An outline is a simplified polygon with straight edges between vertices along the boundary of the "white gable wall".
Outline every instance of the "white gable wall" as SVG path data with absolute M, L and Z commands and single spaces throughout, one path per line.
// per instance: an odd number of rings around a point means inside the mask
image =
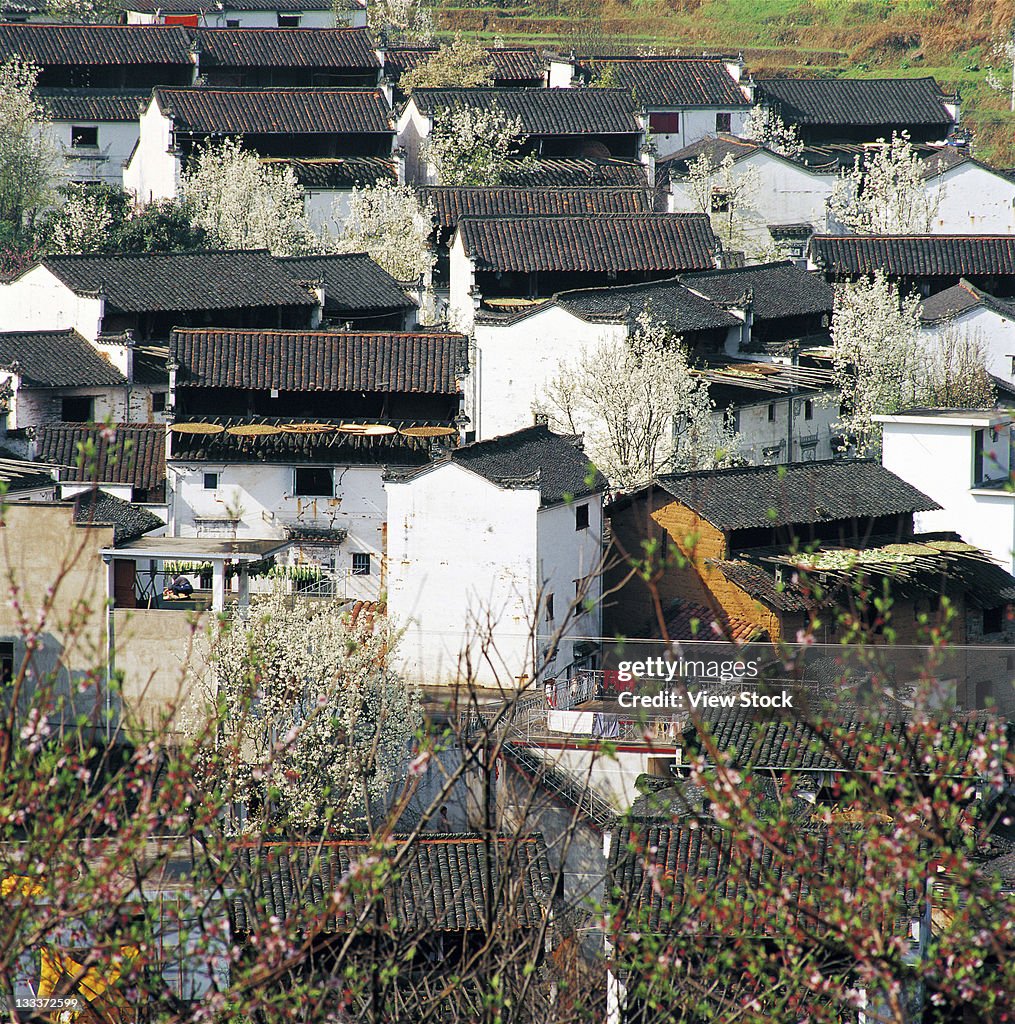
M 473 329 L 474 344 L 471 379 L 466 396 L 466 413 L 479 441 L 533 425 L 534 405 L 543 397 L 547 383 L 557 374 L 561 362 L 577 358 L 585 344 L 606 340 L 621 345 L 627 337 L 627 326 L 616 324 L 589 324 L 558 306 L 554 305 L 512 323 L 477 321 Z
M 0 331 L 54 331 L 73 328 L 90 341 L 94 341 L 100 332 L 103 315 L 103 301 L 97 297 L 79 296 L 62 283 L 51 271 L 41 265 L 34 267 L 9 283 L 0 283 Z
M 124 187 L 133 192 L 140 203 L 145 204 L 156 200 L 172 198 L 177 194 L 181 169 L 179 155 L 171 150 L 172 134 L 172 122 L 160 110 L 154 97 L 140 118 L 139 139 L 137 147 L 123 174 Z
M 405 150 L 404 162 L 406 183 L 419 185 L 436 184 L 436 172 L 432 165 L 421 157 L 421 146 L 432 130 L 432 120 L 419 111 L 414 101 L 410 98 L 396 121 L 396 146 Z
M 985 349 L 987 370 L 992 374 L 1015 385 L 1015 312 L 1010 318 L 982 306 L 978 306 L 947 321 L 924 325 L 922 334 L 932 345 L 939 337 L 947 342 L 960 339 L 964 336 L 981 343 Z
M 929 180 L 928 188 L 937 190 L 940 199 L 935 225 L 937 232 L 953 234 L 1015 234 L 1015 182 L 971 162 L 964 162 Z
M 398 647 L 403 668 L 410 678 L 426 684 L 450 684 L 459 678 L 460 655 L 469 648 L 476 682 L 488 686 L 512 686 L 520 676 L 531 675 L 533 658 L 531 633 L 538 587 L 537 514 L 540 493 L 534 489 L 503 489 L 452 462 L 404 481 L 387 480 L 388 514 L 388 612 L 395 623 L 406 631 Z M 492 631 L 495 647 L 488 659 L 481 654 L 482 641 Z
M 99 122 L 80 119 L 71 121 L 53 121 L 48 130 L 57 151 L 62 154 L 64 160 L 59 171 L 67 182 L 91 182 L 119 186 L 123 185 L 124 165 L 138 140 L 140 128 L 138 119 L 119 122 L 104 121 Z M 97 147 L 75 147 L 71 145 L 73 129 L 78 126 L 97 128 Z

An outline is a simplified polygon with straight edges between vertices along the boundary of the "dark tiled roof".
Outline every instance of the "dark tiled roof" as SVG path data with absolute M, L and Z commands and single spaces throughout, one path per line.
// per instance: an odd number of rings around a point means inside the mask
M 721 163 L 727 156 L 731 156 L 735 162 L 764 150 L 758 143 L 726 134 L 715 136 L 707 136 L 657 162 L 657 177 L 661 174 L 666 180 L 687 174 L 691 164 L 704 154 L 717 164 Z
M 453 426 L 449 423 L 429 420 L 380 420 L 396 429 L 392 433 L 369 435 L 344 431 L 339 428 L 350 423 L 377 424 L 377 417 L 365 420 L 348 417 L 336 420 L 248 415 L 233 417 L 198 416 L 189 419 L 221 426 L 224 430 L 215 434 L 199 434 L 171 431 L 171 459 L 186 461 L 281 464 L 308 463 L 328 465 L 363 464 L 402 467 L 416 467 L 430 462 L 431 438 L 408 436 L 400 432 L 404 428 L 423 426 Z M 297 422 L 328 423 L 333 428 L 327 431 L 299 432 L 282 431 L 278 433 L 247 436 L 229 433 L 229 427 L 247 427 L 252 425 L 289 426 Z
M 51 65 L 191 65 L 191 38 L 187 29 L 180 26 L 144 26 L 15 24 L 0 26 L 0 62 L 16 55 L 42 66 Z
M 96 293 L 101 289 L 105 294 L 108 308 L 126 312 L 208 310 L 269 306 L 312 306 L 316 302 L 310 293 L 296 283 L 284 264 L 264 250 L 146 254 L 53 256 L 44 258 L 41 263 L 76 293 Z
M 860 519 L 940 509 L 939 505 L 877 462 L 870 460 L 851 460 L 764 466 L 754 466 L 668 475 L 657 478 L 657 484 L 676 500 L 686 505 L 722 531 Z
M 871 744 L 885 754 L 886 770 L 899 769 L 901 760 L 905 759 L 907 771 L 927 769 L 935 762 L 922 758 L 940 743 L 935 737 L 936 729 L 925 723 L 915 723 L 904 720 L 873 723 L 856 719 L 824 724 L 819 728 L 802 720 L 782 717 L 762 722 L 748 712 L 734 710 L 706 716 L 706 724 L 718 750 L 727 754 L 735 750 L 734 765 L 764 768 L 828 771 L 848 770 L 856 766 L 865 746 Z M 947 749 L 961 760 L 975 746 L 977 734 L 991 722 L 990 717 L 981 713 L 964 720 L 937 723 L 945 732 Z M 692 726 L 685 734 L 693 747 L 698 747 L 700 740 Z M 854 738 L 863 736 L 864 742 L 857 744 Z
M 173 331 L 170 341 L 170 355 L 179 365 L 177 388 L 237 388 L 253 390 L 401 392 L 455 394 L 458 390 L 456 373 L 468 366 L 468 340 L 459 334 L 350 334 L 254 330 L 190 329 Z
M 746 620 L 688 601 L 680 599 L 676 601 L 665 615 L 666 638 L 670 641 L 695 641 L 728 642 L 739 644 L 760 640 L 766 635 L 759 626 Z M 658 632 L 658 624 L 653 627 Z
M 501 185 L 533 187 L 557 186 L 564 187 L 602 186 L 623 187 L 647 187 L 647 169 L 642 163 L 617 160 L 586 159 L 544 159 L 529 163 L 519 162 L 515 168 L 509 163 L 501 177 Z
M 459 230 L 466 253 L 475 257 L 479 268 L 506 271 L 575 271 L 598 272 L 698 270 L 713 267 L 716 244 L 708 216 L 703 214 L 656 214 L 604 215 L 590 216 L 550 216 L 526 218 L 467 218 L 460 221 Z
M 389 109 L 380 90 L 296 88 L 292 89 L 268 89 L 158 88 L 155 92 L 161 111 L 172 118 L 175 128 L 199 133 L 238 134 L 324 134 L 393 133 Z
M 810 125 L 891 127 L 909 125 L 949 125 L 951 120 L 944 106 L 945 95 L 933 77 L 908 79 L 756 79 L 756 101 L 776 107 L 784 121 Z
M 812 260 L 824 270 L 839 275 L 869 275 L 880 269 L 890 276 L 944 276 L 1015 275 L 1015 236 L 965 235 L 911 235 L 907 236 L 813 236 L 809 249 Z
M 310 30 L 295 28 L 213 28 L 193 30 L 201 52 L 201 65 L 228 67 L 281 67 L 362 69 L 368 71 L 376 70 L 380 64 L 368 32 L 362 28 L 317 28 Z
M 83 337 L 72 329 L 60 331 L 0 333 L 0 367 L 17 372 L 25 387 L 84 387 L 121 386 L 126 384 L 126 378 Z
M 7 488 L 7 493 L 45 488 L 52 490 L 55 486 L 55 472 L 46 467 L 30 461 L 5 448 L 0 447 L 0 480 Z
M 641 284 L 574 290 L 558 293 L 554 298 L 558 304 L 573 313 L 591 321 L 623 322 L 634 323 L 643 312 L 648 312 L 653 320 L 679 332 L 725 329 L 737 326 L 742 322 L 726 310 L 688 290 L 675 280 Z
M 113 436 L 109 437 L 107 428 L 94 425 L 60 423 L 47 425 L 39 429 L 37 444 L 37 458 L 42 461 L 74 469 L 61 469 L 61 480 L 93 482 L 102 485 L 128 485 L 150 492 L 164 488 L 166 480 L 165 461 L 166 427 L 162 424 L 119 424 L 115 426 Z M 82 446 L 89 446 L 87 459 L 82 454 Z
M 264 158 L 261 163 L 272 166 L 290 166 L 298 182 L 308 190 L 325 189 L 339 189 L 350 190 L 356 187 L 374 186 L 382 180 L 397 183 L 397 174 L 393 160 L 380 157 L 350 157 L 346 158 L 295 159 L 281 158 Z
M 417 304 L 408 298 L 395 279 L 374 262 L 366 253 L 348 253 L 317 256 L 275 258 L 276 262 L 298 282 L 323 280 L 325 292 L 325 306 L 329 311 L 352 312 L 371 312 L 413 309 Z
M 641 130 L 636 116 L 637 106 L 627 91 L 610 89 L 418 89 L 413 92 L 411 100 L 426 115 L 461 106 L 487 110 L 498 107 L 511 117 L 518 117 L 521 121 L 523 134 L 545 136 L 636 133 Z
M 462 217 L 492 216 L 517 216 L 652 212 L 652 200 L 646 188 L 529 188 L 506 186 L 474 187 L 430 186 L 419 189 L 421 200 L 433 204 L 438 224 L 443 228 L 454 227 Z
M 833 288 L 819 275 L 805 271 L 788 260 L 775 263 L 681 275 L 681 283 L 715 302 L 727 306 L 737 306 L 749 290 L 753 296 L 753 311 L 755 319 L 764 320 L 823 313 L 831 314 L 834 296 Z
M 486 51 L 492 63 L 494 80 L 500 82 L 527 82 L 539 80 L 543 77 L 543 61 L 535 47 L 488 47 Z M 393 74 L 396 79 L 423 63 L 437 52 L 436 47 L 390 47 L 385 54 L 385 71 Z
M 138 122 L 141 109 L 150 95 L 150 90 L 80 89 L 39 89 L 36 94 L 43 100 L 52 120 L 57 121 Z
M 483 929 L 488 926 L 486 904 L 490 898 L 497 919 L 527 930 L 539 928 L 550 909 L 553 884 L 544 842 L 539 834 L 488 841 L 474 834 L 460 835 L 424 835 L 410 841 L 412 845 L 384 890 L 379 910 L 383 930 L 395 929 L 413 932 L 422 929 L 459 932 Z M 299 913 L 332 911 L 317 923 L 323 933 L 342 932 L 371 907 L 370 893 L 352 893 L 347 904 L 336 911 L 330 894 L 341 888 L 353 865 L 375 852 L 370 839 L 324 842 L 319 852 L 314 845 L 287 848 L 270 846 L 256 856 L 243 850 L 241 864 L 247 877 L 253 875 L 253 886 L 232 897 L 229 906 L 232 931 L 244 934 L 273 915 L 284 922 Z M 371 927 L 375 915 L 366 917 L 366 927 Z
M 825 884 L 844 885 L 861 881 L 865 860 L 861 846 L 848 853 L 849 835 L 842 830 L 816 829 L 800 830 L 796 850 L 805 845 L 809 854 L 792 858 L 775 854 L 770 844 L 759 845 L 758 851 L 747 857 L 728 827 L 692 820 L 664 825 L 649 822 L 628 824 L 614 835 L 607 864 L 606 902 L 616 902 L 628 931 L 655 934 L 683 931 L 685 943 L 690 930 L 703 937 L 721 929 L 723 935 L 755 936 L 783 933 L 787 905 L 801 905 L 818 919 L 821 887 Z M 883 910 L 892 917 L 884 926 L 897 933 L 907 928 L 909 919 L 918 914 L 919 896 L 914 890 L 900 890 L 896 904 Z M 712 910 L 725 903 L 722 926 L 710 913 L 702 923 L 695 903 L 704 894 Z M 851 868 L 859 877 L 848 879 Z
M 745 107 L 751 105 L 722 60 L 663 56 L 640 56 L 631 58 L 615 57 L 596 57 L 594 63 L 596 70 L 600 74 L 607 70 L 614 75 L 616 84 L 633 93 L 639 105 L 649 107 L 698 107 L 702 106 Z
M 962 280 L 958 284 L 924 299 L 921 304 L 921 318 L 924 323 L 931 323 L 948 320 L 973 308 L 984 308 L 992 310 L 1009 319 L 1015 319 L 1015 303 L 998 299 L 975 287 L 966 280 Z
M 165 525 L 163 521 L 140 505 L 117 498 L 101 490 L 94 489 L 73 497 L 75 524 L 82 526 L 112 526 L 114 530 L 114 544 L 120 544 L 128 542 Z
M 543 424 L 468 445 L 454 451 L 448 456 L 449 460 L 463 466 L 496 483 L 538 482 L 543 506 L 557 504 L 571 497 L 578 498 L 606 491 L 607 481 L 592 465 L 587 455 L 574 443 L 574 439 L 553 433 Z
M 735 559 L 729 560 L 714 560 L 709 563 L 719 569 L 725 577 L 754 599 L 771 609 L 782 612 L 797 612 L 814 610 L 820 605 L 803 590 L 795 586 L 789 581 L 778 582 L 773 572 L 753 562 Z

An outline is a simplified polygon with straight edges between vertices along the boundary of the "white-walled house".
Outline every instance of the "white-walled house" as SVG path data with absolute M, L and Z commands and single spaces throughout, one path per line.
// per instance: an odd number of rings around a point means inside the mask
M 241 28 L 271 28 L 280 27 L 297 28 L 366 27 L 366 0 L 339 0 L 333 3 L 322 0 L 227 0 L 221 3 L 213 3 L 208 0 L 129 0 L 129 8 L 125 14 L 126 24 L 182 24 L 200 27 Z
M 1011 573 L 1015 568 L 1015 493 L 1011 489 L 1013 419 L 1008 413 L 998 410 L 952 410 L 914 409 L 899 414 L 875 417 L 883 426 L 882 465 L 939 503 L 940 510 L 917 513 L 914 525 L 917 532 L 956 531 L 967 542 L 988 552 Z
M 388 612 L 405 632 L 400 645 L 404 672 L 422 684 L 451 684 L 466 678 L 465 659 L 471 664 L 474 680 L 479 685 L 511 688 L 528 682 L 565 675 L 578 665 L 589 665 L 601 632 L 602 498 L 607 484 L 573 440 L 551 433 L 546 426 L 537 426 L 460 448 L 425 468 L 385 481 L 388 497 Z
M 701 140 L 657 164 L 657 179 L 668 180 L 668 209 L 672 212 L 694 212 L 700 210 L 699 203 L 687 180 L 688 167 L 702 154 L 707 154 L 717 166 L 729 155 L 733 160 L 731 174 L 735 180 L 749 175 L 755 177 L 757 184 L 736 208 L 736 213 L 743 230 L 754 240 L 766 246 L 775 244 L 770 228 L 780 225 L 808 224 L 819 233 L 826 229 L 827 202 L 833 190 L 837 175 L 827 170 L 817 170 L 776 153 L 754 141 L 723 135 L 716 138 Z M 712 198 L 713 211 L 720 215 L 724 198 L 717 185 Z
M 723 133 L 740 134 L 743 130 L 751 108 L 752 86 L 743 78 L 744 66 L 741 59 L 640 55 L 636 57 L 614 56 L 597 56 L 580 70 L 584 79 L 608 79 L 610 83 L 631 92 L 647 115 L 648 135 L 657 159 L 663 159 L 701 139 Z
M 467 372 L 467 339 L 452 334 L 227 330 L 175 330 L 170 340 L 173 419 L 167 468 L 170 534 L 179 537 L 226 537 L 292 540 L 289 558 L 322 576 L 335 596 L 376 600 L 382 591 L 386 567 L 386 506 L 382 475 L 388 468 L 415 468 L 430 461 L 432 446 L 457 436 L 462 376 Z
M 938 205 L 934 221 L 934 228 L 945 234 L 986 234 L 995 235 L 1015 233 L 1015 179 L 965 154 L 946 149 L 942 154 L 940 174 L 936 169 L 936 158 L 932 155 L 927 158 L 930 169 L 928 173 L 928 188 L 936 191 Z
M 77 89 L 50 89 L 37 92 L 49 112 L 48 130 L 56 150 L 62 157 L 61 172 L 66 181 L 122 186 L 124 166 L 138 142 L 140 111 L 150 94 L 150 90 Z
M 997 299 L 963 279 L 957 285 L 924 299 L 921 305 L 921 324 L 924 338 L 949 344 L 967 338 L 983 347 L 987 369 L 992 375 L 1010 385 L 1015 385 L 1015 301 Z

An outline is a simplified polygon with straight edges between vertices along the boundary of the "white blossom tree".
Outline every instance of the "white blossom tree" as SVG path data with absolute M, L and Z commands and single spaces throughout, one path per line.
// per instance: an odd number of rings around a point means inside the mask
M 715 468 L 737 462 L 741 441 L 728 416 L 716 410 L 706 381 L 692 370 L 683 341 L 642 312 L 628 341 L 620 345 L 606 339 L 587 346 L 574 360 L 562 362 L 555 377 L 548 384 L 537 410 L 546 414 L 553 429 L 567 433 L 582 433 L 590 460 L 605 473 L 613 486 L 626 490 L 642 485 L 660 472 Z
M 18 233 L 52 197 L 52 178 L 56 168 L 56 153 L 49 131 L 50 122 L 44 105 L 34 94 L 40 68 L 31 62 L 12 56 L 0 66 L 0 220 L 8 223 L 10 232 Z
M 436 168 L 438 184 L 460 186 L 493 185 L 498 184 L 509 162 L 525 138 L 520 117 L 512 117 L 495 105 L 486 109 L 461 104 L 441 111 L 435 115 L 432 131 L 421 147 L 421 155 Z
M 861 455 L 880 450 L 881 426 L 872 418 L 922 404 L 937 407 L 994 405 L 994 387 L 986 368 L 984 344 L 974 337 L 946 332 L 935 339 L 922 334 L 920 316 L 920 301 L 917 295 L 903 295 L 880 271 L 872 277 L 837 288 L 831 330 L 833 341 L 833 367 L 836 384 L 841 396 L 841 416 L 838 424 Z
M 421 721 L 419 692 L 389 667 L 394 639 L 383 616 L 354 622 L 338 603 L 314 603 L 276 589 L 270 594 L 253 599 L 246 619 L 234 618 L 220 622 L 206 652 L 209 671 L 202 679 L 204 696 L 219 717 L 222 745 L 242 751 L 242 763 L 232 766 L 233 782 L 250 793 L 250 801 L 267 800 L 277 821 L 308 829 L 349 828 L 373 802 L 382 801 L 408 761 L 409 745 Z
M 478 88 L 493 85 L 493 62 L 488 52 L 479 43 L 468 40 L 458 30 L 450 42 L 441 43 L 438 50 L 411 70 L 402 75 L 399 81 L 400 89 L 407 94 L 418 88 Z
M 384 34 L 389 43 L 397 43 L 421 46 L 431 45 L 434 37 L 435 27 L 431 4 L 424 0 L 370 0 L 367 6 L 368 24 L 375 35 Z
M 759 243 L 755 235 L 760 234 L 751 200 L 760 187 L 760 178 L 755 168 L 737 168 L 732 154 L 728 153 L 718 162 L 712 153 L 705 149 L 689 166 L 684 185 L 696 210 L 709 216 L 712 222 L 713 232 L 720 238 L 727 249 L 753 251 Z
M 932 174 L 940 173 L 940 161 L 928 162 L 921 159 L 911 144 L 908 132 L 894 133 L 890 142 L 880 139 L 878 145 L 866 149 L 862 157 L 857 155 L 853 167 L 840 175 L 829 199 L 829 211 L 847 232 L 862 234 L 926 234 L 932 230 L 942 197 L 942 188 L 931 183 Z
M 1007 36 L 996 40 L 991 49 L 990 55 L 992 62 L 987 75 L 987 83 L 989 87 L 998 92 L 1005 92 L 1009 94 L 1011 111 L 1015 113 L 1015 31 Z
M 367 252 L 374 261 L 399 281 L 416 281 L 431 269 L 436 259 L 428 243 L 432 228 L 433 208 L 423 205 L 412 188 L 381 180 L 377 185 L 354 189 L 350 200 L 348 212 L 344 215 L 344 226 L 335 243 L 338 252 Z
M 48 0 L 46 7 L 47 12 L 54 20 L 63 22 L 92 24 L 101 23 L 116 23 L 123 9 L 114 2 L 105 2 L 105 0 Z
M 180 199 L 194 225 L 206 231 L 214 244 L 226 248 L 245 249 L 266 248 L 276 255 L 297 255 L 321 251 L 325 244 L 310 228 L 304 216 L 304 191 L 290 167 L 274 168 L 263 165 L 256 154 L 243 148 L 239 139 L 228 138 L 218 142 L 212 142 L 199 149 L 183 176 L 180 187 Z
M 774 152 L 793 159 L 800 155 L 804 148 L 797 129 L 795 125 L 787 125 L 778 113 L 761 105 L 757 105 L 752 108 L 744 125 L 742 133 L 744 137 L 760 143 Z

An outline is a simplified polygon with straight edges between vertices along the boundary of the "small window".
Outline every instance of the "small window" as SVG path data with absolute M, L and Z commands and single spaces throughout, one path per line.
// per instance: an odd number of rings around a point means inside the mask
M 548 621 L 552 621 L 554 618 L 554 596 L 552 593 L 546 595 L 545 601 L 546 613 L 546 617 Z
M 712 212 L 728 212 L 730 208 L 731 199 L 728 191 L 721 188 L 713 188 L 711 198 L 711 208 Z
M 12 682 L 14 677 L 14 644 L 10 641 L 0 642 L 0 686 L 6 685 Z
M 1005 606 L 1000 606 L 995 608 L 983 609 L 982 614 L 982 629 L 984 634 L 993 634 L 1002 632 L 1005 615 Z
M 71 132 L 71 144 L 72 148 L 98 148 L 98 126 L 73 126 Z
M 89 422 L 93 420 L 94 406 L 94 400 L 92 396 L 75 396 L 61 398 L 61 419 L 69 422 Z
M 983 483 L 985 476 L 985 431 L 981 428 L 974 431 L 973 472 L 973 485 L 978 486 Z
M 240 28 L 240 19 L 226 19 L 226 28 Z
M 768 405 L 767 417 L 769 422 L 774 422 L 776 419 L 776 406 L 773 402 Z
M 219 486 L 219 473 L 203 473 L 203 489 L 208 490 L 216 490 Z
M 575 507 L 575 526 L 576 530 L 583 530 L 589 528 L 590 520 L 589 505 L 586 503 Z
M 352 555 L 352 574 L 357 576 L 364 575 L 370 575 L 371 571 L 371 557 L 370 553 L 364 552 L 354 552 Z
M 678 112 L 656 112 L 649 115 L 649 128 L 651 133 L 656 134 L 675 134 L 679 132 L 679 120 L 680 116 Z
M 311 467 L 303 467 L 295 469 L 294 480 L 294 494 L 298 496 L 319 497 L 332 497 L 334 492 L 333 475 L 331 468 Z
M 153 413 L 158 413 L 165 412 L 167 405 L 167 392 L 152 392 L 152 409 Z
M 1010 362 L 1010 375 L 1015 377 L 1015 355 L 1008 355 Z
M 277 19 L 277 25 L 281 28 L 300 28 L 301 16 L 297 14 L 284 15 L 280 13 Z
M 715 127 L 717 132 L 727 133 L 731 132 L 731 118 L 732 116 L 730 112 L 721 112 L 716 114 L 715 119 Z
M 805 420 L 813 420 L 813 400 L 805 400 L 804 405 L 804 416 Z

